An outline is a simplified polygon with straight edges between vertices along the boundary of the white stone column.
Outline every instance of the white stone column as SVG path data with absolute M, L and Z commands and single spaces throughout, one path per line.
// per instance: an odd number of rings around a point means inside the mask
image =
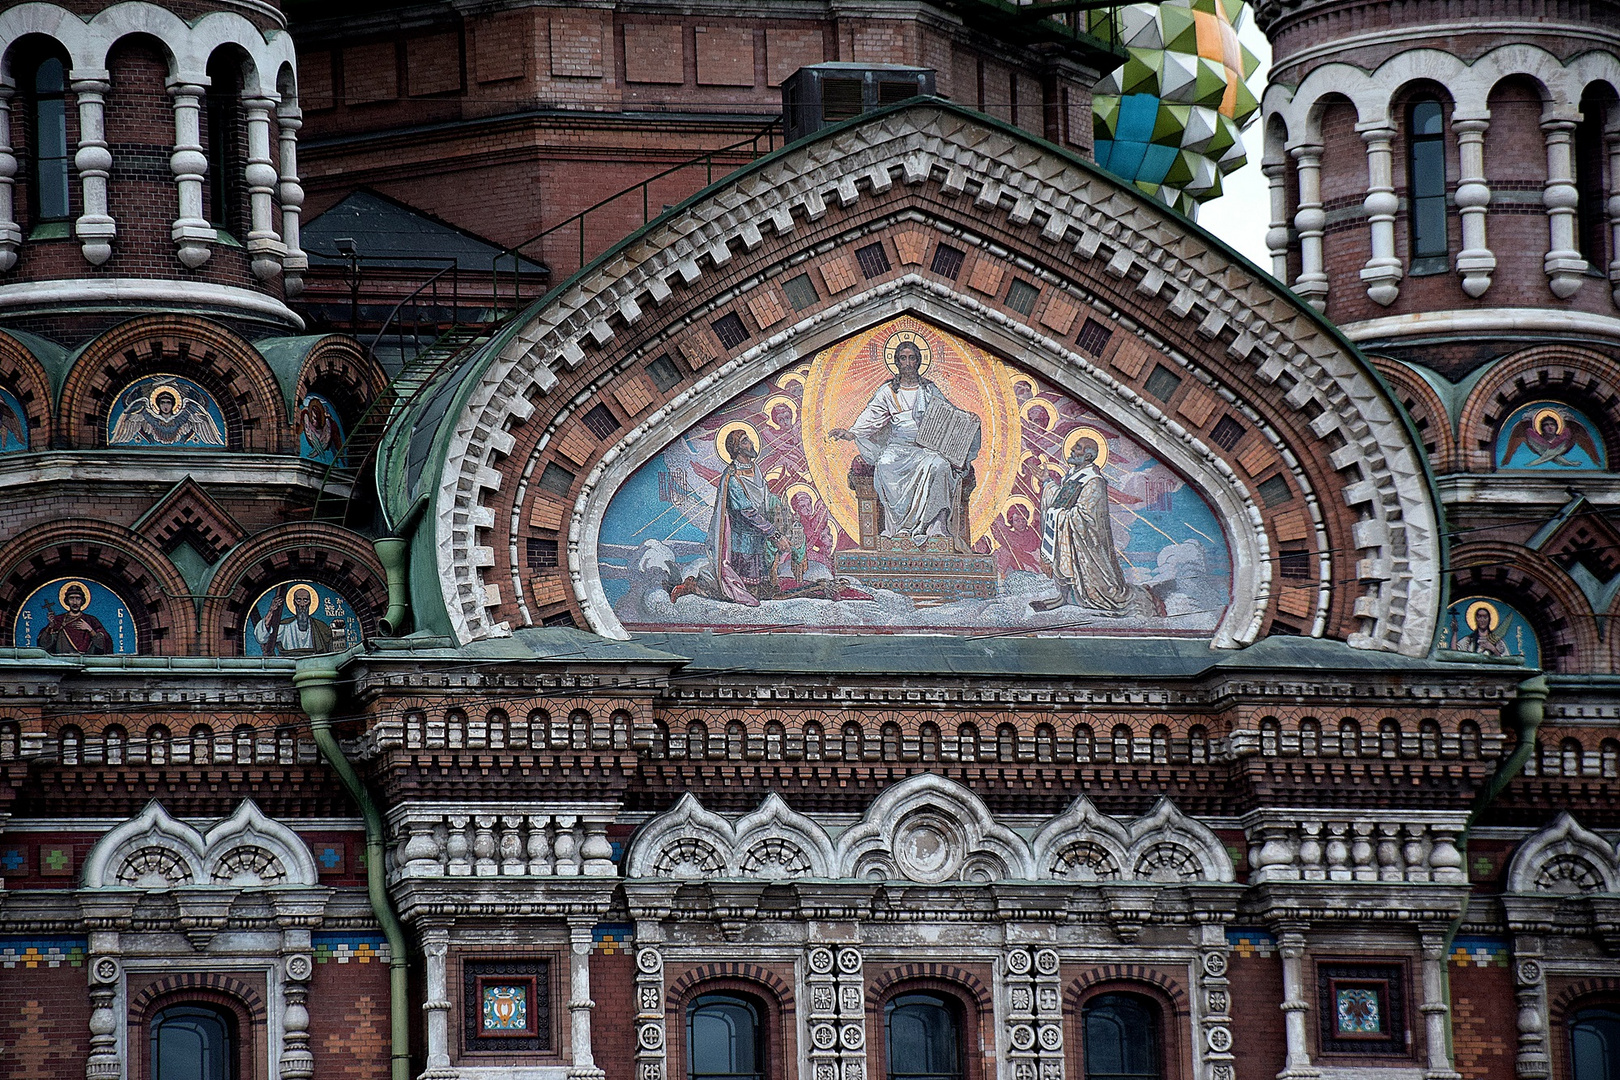
M 1578 195 L 1574 174 L 1573 135 L 1576 121 L 1572 116 L 1552 112 L 1544 114 L 1541 126 L 1545 140 L 1548 167 L 1542 202 L 1547 211 L 1549 226 L 1549 247 L 1543 265 L 1552 291 L 1561 300 L 1573 296 L 1583 283 L 1587 262 L 1579 251 L 1576 238 Z
M 592 1014 L 595 1004 L 591 997 L 590 974 L 589 968 L 592 946 L 592 921 L 570 921 L 570 1002 L 572 1064 L 568 1071 L 569 1080 L 596 1080 L 605 1076 L 605 1072 L 595 1064 L 592 1043 Z
M 1287 168 L 1286 159 L 1271 157 L 1269 153 L 1262 165 L 1262 171 L 1267 179 L 1270 205 L 1270 221 L 1265 240 L 1271 259 L 1271 273 L 1278 281 L 1287 282 L 1287 262 L 1289 234 L 1286 207 L 1287 203 L 1286 180 Z
M 1035 994 L 1032 953 L 1027 948 L 1017 947 L 1007 951 L 1003 957 L 1001 1013 L 1001 1027 L 1004 1033 L 1001 1049 L 1005 1066 L 1002 1075 L 1011 1080 L 1038 1080 L 1040 1058 L 1035 1027 Z
M 14 201 L 14 184 L 19 165 L 11 141 L 11 102 L 14 95 L 14 88 L 0 84 L 0 273 L 12 269 L 16 263 L 22 239 L 20 229 L 16 221 Z
M 1513 947 L 1516 1002 L 1518 1007 L 1515 1072 L 1519 1080 L 1545 1080 L 1551 1073 L 1548 1043 L 1547 1005 L 1541 942 L 1539 937 L 1520 934 L 1515 936 Z
M 279 177 L 270 156 L 269 118 L 274 102 L 269 97 L 255 96 L 241 99 L 246 118 L 248 140 L 247 161 L 244 171 L 249 196 L 250 218 L 246 247 L 254 274 L 261 280 L 268 280 L 281 273 L 286 249 L 276 228 L 274 198 Z
M 283 977 L 282 1047 L 279 1059 L 279 1080 L 310 1080 L 314 1075 L 314 1059 L 310 1044 L 310 1019 L 307 1006 L 310 980 L 313 973 L 313 959 L 310 953 L 299 951 L 283 957 Z M 307 943 L 308 931 L 303 931 L 301 944 Z
M 1324 262 L 1323 238 L 1325 229 L 1325 218 L 1320 197 L 1320 168 L 1323 145 L 1306 143 L 1292 147 L 1291 152 L 1296 162 L 1298 190 L 1298 208 L 1293 221 L 1300 241 L 1301 261 L 1300 273 L 1293 283 L 1293 289 L 1319 312 L 1326 312 L 1329 284 Z
M 75 230 L 85 259 L 93 265 L 102 265 L 110 258 L 117 229 L 108 207 L 108 182 L 112 165 L 112 157 L 105 139 L 104 117 L 105 95 L 110 88 L 110 73 L 102 71 L 70 71 L 70 87 L 76 98 L 79 116 L 80 136 L 74 164 L 82 181 L 82 214 L 76 219 Z
M 1463 118 L 1454 114 L 1451 125 L 1457 141 L 1461 176 L 1455 199 L 1459 210 L 1462 246 L 1456 261 L 1456 270 L 1462 278 L 1462 290 L 1471 297 L 1480 297 L 1488 288 L 1497 262 L 1487 242 L 1487 208 L 1491 200 L 1484 164 L 1484 137 L 1489 125 L 1488 115 L 1480 118 Z
M 86 1080 L 122 1080 L 125 1075 L 123 1055 L 120 1051 L 119 1029 L 126 1023 L 117 1010 L 122 971 L 118 955 L 120 951 L 119 934 L 115 931 L 92 930 L 87 942 L 89 989 L 91 1012 L 89 1023 L 90 1036 L 85 1071 Z
M 1370 257 L 1359 273 L 1366 286 L 1368 297 L 1380 306 L 1387 306 L 1397 298 L 1403 273 L 1402 262 L 1395 252 L 1394 222 L 1398 204 L 1393 184 L 1392 142 L 1396 132 L 1386 118 L 1358 124 L 1357 129 L 1367 146 L 1368 188 L 1363 204 L 1369 227 Z
M 636 927 L 637 948 L 635 982 L 637 998 L 636 1041 L 636 1080 L 663 1080 L 666 1075 L 666 1018 L 664 996 L 663 959 L 659 941 L 650 936 L 661 931 L 661 926 L 653 920 L 638 920 Z
M 1611 295 L 1616 306 L 1620 306 L 1620 127 L 1605 131 L 1604 135 L 1609 164 L 1610 190 L 1606 205 L 1608 215 L 1613 257 L 1607 269 L 1611 287 Z M 1620 124 L 1620 110 L 1611 110 L 1613 120 Z
M 168 84 L 168 92 L 173 100 L 175 139 L 170 165 L 177 189 L 177 215 L 170 230 L 180 262 L 192 270 L 200 267 L 210 258 L 213 244 L 217 243 L 217 232 L 203 215 L 203 185 L 209 162 L 201 142 L 199 115 L 200 101 L 206 90 L 202 83 L 185 79 L 171 79 Z
M 1423 1001 L 1419 1009 L 1423 1016 L 1427 1059 L 1424 1074 L 1426 1080 L 1460 1080 L 1460 1074 L 1453 1069 L 1449 1055 L 1447 1033 L 1449 1013 L 1445 992 L 1446 937 L 1442 931 L 1432 930 L 1421 933 L 1422 965 L 1421 977 Z
M 1277 1074 L 1279 1080 L 1313 1080 L 1320 1076 L 1320 1071 L 1312 1065 L 1308 1050 L 1307 1035 L 1307 1018 L 1309 1007 L 1304 979 L 1303 966 L 1306 945 L 1303 925 L 1285 924 L 1277 928 L 1278 950 L 1282 960 L 1283 990 L 1284 999 L 1280 1006 L 1285 1015 L 1286 1055 L 1284 1069 Z
M 422 1006 L 425 1016 L 426 1056 L 423 1079 L 455 1076 L 449 1056 L 449 1015 L 451 1008 L 448 991 L 447 972 L 448 931 L 442 927 L 426 927 L 420 932 L 424 956 L 425 999 Z
M 1224 924 L 1209 922 L 1200 924 L 1200 952 L 1196 976 L 1200 999 L 1203 1071 L 1203 1080 L 1234 1080 L 1235 1072 L 1230 994 L 1228 946 Z
M 283 286 L 287 296 L 296 296 L 302 291 L 303 275 L 308 267 L 308 257 L 301 249 L 300 228 L 304 192 L 297 171 L 297 134 L 302 126 L 301 111 L 294 102 L 284 100 L 276 110 L 279 136 L 279 156 L 280 178 L 278 197 L 281 211 L 282 241 L 285 246 Z

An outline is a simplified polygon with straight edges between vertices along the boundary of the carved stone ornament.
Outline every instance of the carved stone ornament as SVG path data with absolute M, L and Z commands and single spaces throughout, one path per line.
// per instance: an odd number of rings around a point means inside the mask
M 1599 894 L 1620 894 L 1620 852 L 1597 835 L 1582 827 L 1567 811 L 1547 826 L 1524 841 L 1515 854 L 1507 874 L 1507 893 Z
M 1138 881 L 1167 884 L 1193 881 L 1232 882 L 1233 868 L 1224 846 L 1210 830 L 1163 799 L 1145 816 L 1125 824 L 1100 813 L 1084 796 L 1040 828 L 1029 842 L 996 821 L 980 798 L 964 786 L 935 774 L 918 774 L 883 790 L 859 821 L 833 841 L 819 824 L 793 811 L 774 792 L 753 812 L 733 822 L 704 809 L 689 792 L 671 809 L 647 822 L 632 842 L 625 863 L 628 877 L 777 879 L 783 877 L 911 881 L 930 884 L 952 881 L 984 882 L 1010 880 Z M 787 872 L 780 861 L 765 869 L 749 855 L 765 844 L 791 845 L 802 854 L 803 869 Z M 831 971 L 832 953 L 818 949 L 809 953 L 812 972 Z M 1057 956 L 1044 951 L 1033 959 L 1044 975 L 1056 970 Z M 1083 872 L 1073 854 L 1077 851 L 1094 853 Z M 1020 953 L 1023 970 L 1028 971 L 1029 953 Z
M 232 815 L 202 832 L 170 816 L 155 799 L 137 816 L 113 828 L 96 842 L 85 862 L 82 881 L 85 888 L 171 889 L 181 886 L 314 886 L 319 878 L 316 864 L 306 845 L 291 829 L 263 815 L 251 800 L 244 800 Z

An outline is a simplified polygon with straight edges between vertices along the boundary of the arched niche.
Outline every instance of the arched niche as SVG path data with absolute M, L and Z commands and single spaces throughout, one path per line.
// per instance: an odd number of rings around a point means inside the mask
M 902 311 L 807 354 L 802 342 L 779 349 L 691 394 L 675 418 L 628 434 L 580 504 L 580 598 L 591 627 L 601 633 L 756 625 L 782 629 L 905 632 L 1139 633 L 1212 637 L 1226 646 L 1252 638 L 1269 576 L 1265 538 L 1250 527 L 1257 500 L 1206 446 L 1146 414 L 1133 392 L 1075 358 L 1007 340 L 933 295 L 915 294 L 878 309 Z M 901 388 L 892 354 L 909 346 L 918 350 L 923 408 L 959 410 L 958 427 L 979 433 L 952 461 L 930 450 L 903 450 L 919 391 Z M 1087 470 L 1067 464 L 1082 439 L 1098 447 L 1098 468 Z M 1108 529 L 1071 526 L 1103 504 L 1110 510 Z M 874 426 L 869 438 L 832 438 L 863 421 Z M 994 340 L 994 354 L 967 335 Z M 731 507 L 717 515 L 722 490 Z

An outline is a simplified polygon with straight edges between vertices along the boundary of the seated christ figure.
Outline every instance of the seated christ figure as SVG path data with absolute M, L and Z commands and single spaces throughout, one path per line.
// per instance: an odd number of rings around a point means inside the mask
M 909 340 L 898 343 L 893 352 L 895 376 L 878 388 L 863 411 L 850 427 L 831 429 L 830 439 L 854 441 L 862 459 L 872 466 L 875 490 L 884 513 L 884 537 L 908 536 L 919 545 L 929 536 L 951 536 L 952 508 L 959 498 L 966 469 L 955 469 L 939 452 L 917 444 L 918 431 L 929 408 L 940 402 L 954 405 L 936 383 L 921 376 L 924 360 L 918 345 Z M 969 463 L 980 449 L 976 442 L 968 456 Z

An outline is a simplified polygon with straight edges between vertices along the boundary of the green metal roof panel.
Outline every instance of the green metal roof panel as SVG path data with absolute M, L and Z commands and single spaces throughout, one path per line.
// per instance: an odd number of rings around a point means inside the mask
M 296 409 L 297 380 L 306 358 L 316 343 L 329 335 L 318 334 L 290 337 L 261 339 L 253 344 L 270 367 L 283 394 L 289 419 Z
M 49 383 L 53 409 L 59 403 L 61 391 L 72 365 L 72 361 L 80 350 L 70 351 L 58 344 L 28 332 L 7 327 L 3 332 L 18 342 L 40 363 L 46 374 Z

